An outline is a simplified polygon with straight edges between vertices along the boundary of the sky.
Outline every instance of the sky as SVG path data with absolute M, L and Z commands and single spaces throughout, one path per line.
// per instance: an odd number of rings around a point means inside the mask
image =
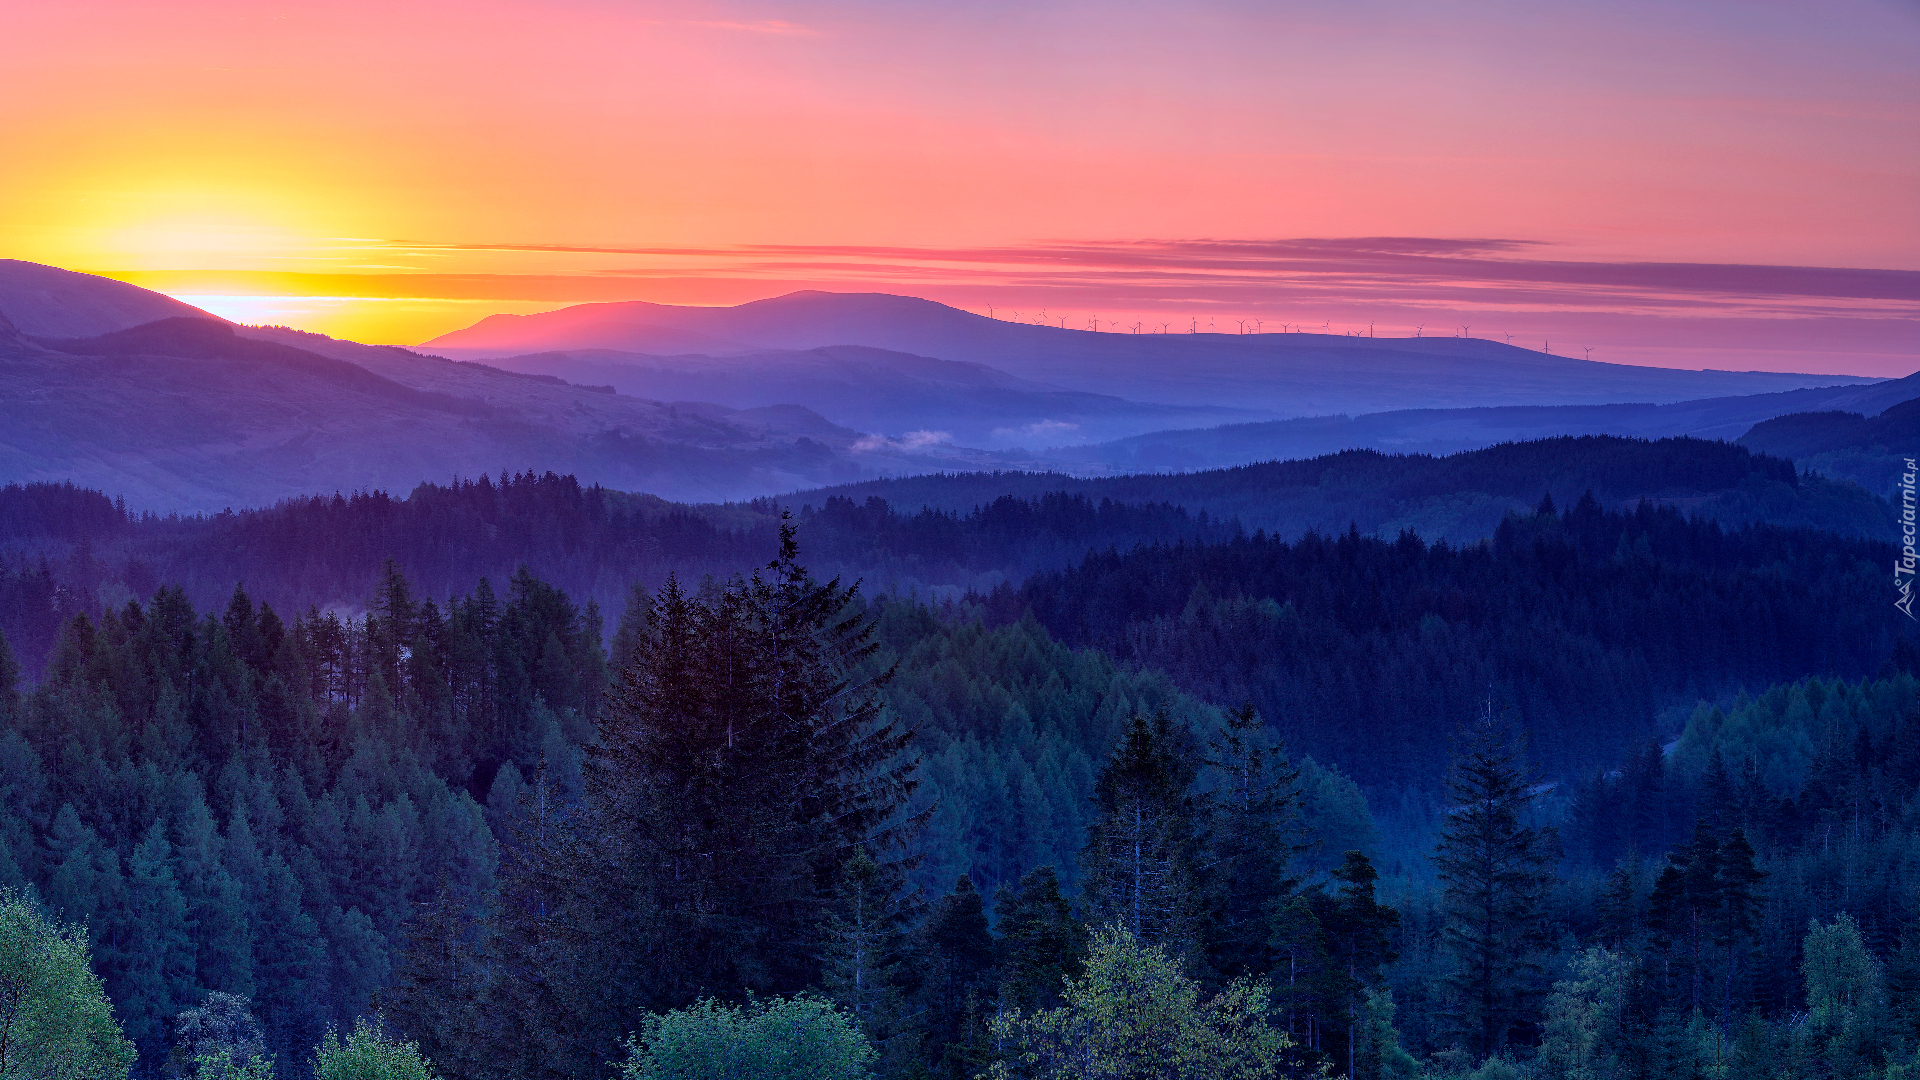
M 503 0 L 340 2 L 67 0 L 11 10 L 0 44 L 0 254 L 128 279 L 232 317 L 381 342 L 417 343 L 499 311 L 527 312 L 600 299 L 724 305 L 806 288 L 910 293 L 993 315 L 1126 332 L 1134 325 L 1485 336 L 1622 362 L 1900 375 L 1920 367 L 1920 3 L 1915 0 L 1732 3 L 1193 0 L 1182 2 Z

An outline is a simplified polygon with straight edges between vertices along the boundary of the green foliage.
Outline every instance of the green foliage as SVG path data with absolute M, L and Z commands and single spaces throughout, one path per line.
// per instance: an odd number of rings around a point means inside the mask
M 1032 1013 L 1011 1009 L 993 1019 L 992 1034 L 1008 1049 L 986 1074 L 993 1080 L 1126 1080 L 1146 1076 L 1180 1080 L 1264 1080 L 1292 1062 L 1293 1041 L 1275 1026 L 1267 991 L 1261 984 L 1238 980 L 1203 1001 L 1200 984 L 1180 972 L 1179 962 L 1159 946 L 1143 943 L 1119 924 L 1096 930 L 1083 976 L 1069 980 L 1061 1007 Z
M 252 1013 L 250 1001 L 237 995 L 214 992 L 200 1006 L 181 1012 L 174 1020 L 172 1027 L 173 1047 L 168 1060 L 169 1072 L 176 1077 L 191 1077 L 201 1080 L 208 1076 L 208 1069 L 235 1071 L 262 1070 L 271 1075 L 271 1062 L 266 1053 L 264 1031 Z
M 431 1064 L 423 1058 L 417 1045 L 389 1035 L 376 1023 L 363 1018 L 357 1018 L 350 1033 L 343 1040 L 336 1030 L 329 1029 L 315 1051 L 313 1080 L 435 1080 Z
M 1011 1007 L 1030 1011 L 1058 1006 L 1068 979 L 1080 973 L 1086 950 L 1086 928 L 1075 918 L 1052 866 L 1041 866 L 1030 871 L 1014 886 L 1003 886 L 996 898 L 1001 999 Z
M 1545 1033 L 1534 1068 L 1539 1080 L 1606 1080 L 1620 1074 L 1615 1058 L 1620 1017 L 1629 974 L 1627 962 L 1618 954 L 1593 946 L 1577 956 L 1566 978 L 1556 982 L 1545 1004 Z
M 1404 1049 L 1394 1023 L 1396 1009 L 1390 987 L 1368 988 L 1353 1039 L 1355 1049 L 1350 1077 L 1354 1080 L 1416 1080 L 1421 1071 L 1418 1061 Z
M 122 1035 L 100 981 L 91 970 L 85 929 L 53 921 L 30 896 L 10 889 L 0 890 L 0 1078 L 27 1080 L 124 1080 L 135 1059 L 134 1048 Z
M 1885 1021 L 1884 975 L 1880 962 L 1867 950 L 1858 925 L 1851 916 L 1843 913 L 1827 924 L 1811 923 L 1803 943 L 1802 974 L 1806 989 L 1807 1018 L 1797 1034 L 1796 1045 L 1806 1077 L 1855 1077 L 1879 1062 Z
M 263 1058 L 238 1058 L 229 1050 L 221 1048 L 196 1055 L 193 1059 L 193 1069 L 191 1075 L 194 1080 L 274 1080 L 274 1070 L 270 1060 Z
M 631 1042 L 622 1074 L 629 1080 L 858 1080 L 870 1076 L 876 1053 L 851 1018 L 820 999 L 801 996 L 788 999 L 755 999 L 736 1007 L 705 998 L 683 1009 L 646 1017 L 639 1039 Z

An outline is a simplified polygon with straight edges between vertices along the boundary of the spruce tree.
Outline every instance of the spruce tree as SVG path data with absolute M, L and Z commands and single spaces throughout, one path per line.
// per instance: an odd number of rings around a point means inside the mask
M 1189 733 L 1163 710 L 1150 717 L 1136 712 L 1096 780 L 1094 799 L 1096 814 L 1082 859 L 1083 899 L 1090 924 L 1120 926 L 1140 941 L 1159 947 L 1191 965 L 1200 945 L 1201 896 L 1195 867 L 1199 811 L 1192 790 L 1198 771 Z
M 1466 1050 L 1478 1060 L 1500 1053 L 1514 1027 L 1528 1019 L 1543 988 L 1540 956 L 1552 941 L 1543 910 L 1559 848 L 1555 829 L 1527 824 L 1537 780 L 1526 760 L 1524 740 L 1495 719 L 1491 707 L 1462 735 L 1447 783 L 1451 805 L 1433 858 L 1442 882 L 1446 921 L 1443 939 L 1455 965 L 1449 980 L 1459 1034 Z
M 1400 923 L 1400 912 L 1375 900 L 1375 885 L 1379 875 L 1363 852 L 1347 851 L 1341 866 L 1331 873 L 1340 886 L 1335 896 L 1325 903 L 1319 920 L 1331 969 L 1338 977 L 1337 998 L 1329 1004 L 1347 1019 L 1348 1074 L 1353 1076 L 1363 1008 L 1368 993 L 1382 982 L 1381 968 L 1397 959 L 1390 936 Z
M 1015 886 L 1002 886 L 995 898 L 998 935 L 998 966 L 1001 998 L 1007 1006 L 1031 1011 L 1056 1007 L 1067 979 L 1078 974 L 1086 949 L 1086 929 L 1075 919 L 1052 866 L 1042 866 L 1026 872 Z
M 873 654 L 872 627 L 854 589 L 812 580 L 798 562 L 793 525 L 782 527 L 780 555 L 762 574 L 711 585 L 692 597 L 671 580 L 652 600 L 618 687 L 599 718 L 598 741 L 587 748 L 583 804 L 520 836 L 521 853 L 506 871 L 504 914 L 495 936 L 551 1000 L 530 1003 L 521 1022 L 555 1029 L 526 1033 L 529 1045 L 557 1041 L 551 1066 L 564 1074 L 604 1069 L 648 1012 L 685 1006 L 702 997 L 795 992 L 820 980 L 824 925 L 851 857 L 863 849 L 878 860 L 899 861 L 901 840 L 919 821 L 900 817 L 918 763 L 905 752 L 909 734 L 883 715 L 878 694 L 889 673 L 863 678 L 854 671 Z
M 918 1050 L 918 1038 L 906 1021 L 903 962 L 908 952 L 907 924 L 913 913 L 897 866 L 878 862 L 861 849 L 845 864 L 822 929 L 821 986 L 877 1050 L 883 1071 L 894 1072 Z
M 920 1002 L 926 1035 L 926 1054 L 937 1076 L 966 1080 L 984 1068 L 985 996 L 982 991 L 989 984 L 995 949 L 982 899 L 969 877 L 962 874 L 951 892 L 935 902 L 917 936 L 917 952 L 923 981 Z
M 1222 776 L 1204 861 L 1208 881 L 1206 942 L 1212 971 L 1225 979 L 1258 974 L 1272 968 L 1267 912 L 1296 890 L 1300 880 L 1289 873 L 1292 858 L 1306 848 L 1299 837 L 1299 769 L 1288 762 L 1284 745 L 1269 736 L 1251 701 L 1228 713 L 1225 728 L 1212 743 L 1208 764 Z

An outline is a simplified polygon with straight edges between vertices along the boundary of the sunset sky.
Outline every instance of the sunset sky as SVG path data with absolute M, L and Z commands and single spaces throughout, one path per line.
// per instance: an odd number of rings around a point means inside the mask
M 1467 332 L 1625 362 L 1900 375 L 1920 367 L 1920 4 L 1905 0 L 1768 3 L 1274 2 L 649 2 L 642 0 L 276 3 L 75 1 L 15 6 L 0 47 L 0 254 L 133 280 L 242 321 L 284 323 L 368 341 L 417 342 L 499 311 L 533 311 L 591 299 L 728 304 L 808 287 L 913 293 L 1004 317 L 1198 322 L 1232 333 L 1243 319 L 1395 333 Z

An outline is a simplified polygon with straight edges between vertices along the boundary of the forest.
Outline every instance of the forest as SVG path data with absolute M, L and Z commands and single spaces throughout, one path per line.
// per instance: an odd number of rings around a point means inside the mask
M 762 1063 L 725 1075 L 1525 1077 L 1897 1077 L 1920 1075 L 1920 912 L 1910 854 L 1920 843 L 1920 650 L 1890 605 L 1891 543 L 1582 494 L 1512 512 L 1480 543 L 1345 531 L 1278 535 L 1166 501 L 1128 504 L 1066 491 L 997 499 L 964 512 L 835 498 L 785 519 L 774 505 L 690 508 L 527 474 L 190 519 L 138 516 L 94 491 L 40 484 L 0 495 L 0 924 L 46 925 L 112 1007 L 100 1051 L 140 1077 L 339 1077 L 354 1054 L 413 1061 L 444 1080 L 682 1075 L 717 1046 Z

